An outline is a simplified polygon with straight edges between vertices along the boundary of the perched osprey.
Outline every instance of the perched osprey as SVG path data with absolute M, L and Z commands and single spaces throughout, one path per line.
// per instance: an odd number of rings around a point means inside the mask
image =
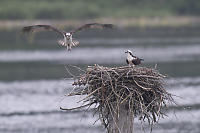
M 63 46 L 67 46 L 67 50 L 71 50 L 72 45 L 73 46 L 77 46 L 79 43 L 78 41 L 74 40 L 73 41 L 72 35 L 77 32 L 83 30 L 93 28 L 98 28 L 102 29 L 107 28 L 111 29 L 115 27 L 114 26 L 113 24 L 105 24 L 93 23 L 89 23 L 91 24 L 86 24 L 80 27 L 75 29 L 68 32 L 61 30 L 58 29 L 50 25 L 35 25 L 31 26 L 23 27 L 22 31 L 24 32 L 22 33 L 28 33 L 36 31 L 42 31 L 46 30 L 50 31 L 54 31 L 62 35 L 64 38 L 63 40 L 59 40 L 58 43 L 58 44 Z
M 126 60 L 127 64 L 135 66 L 136 65 L 138 65 L 142 63 L 140 62 L 145 60 L 143 59 L 141 59 L 133 55 L 131 51 L 129 50 L 128 50 L 124 53 L 127 53 L 127 57 Z

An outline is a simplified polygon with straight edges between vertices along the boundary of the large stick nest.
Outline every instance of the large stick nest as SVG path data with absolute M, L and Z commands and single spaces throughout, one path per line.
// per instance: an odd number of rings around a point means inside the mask
M 94 66 L 89 66 L 84 74 L 78 76 L 73 85 L 79 88 L 83 86 L 82 88 L 72 92 L 68 95 L 86 95 L 86 97 L 81 101 L 90 103 L 85 106 L 90 106 L 93 104 L 97 105 L 95 109 L 99 112 L 99 117 L 107 128 L 109 124 L 109 114 L 117 112 L 117 108 L 113 106 L 118 107 L 122 104 L 125 105 L 126 109 L 131 111 L 142 121 L 148 120 L 149 124 L 152 124 L 158 121 L 159 117 L 164 115 L 162 108 L 166 106 L 166 102 L 173 102 L 173 98 L 165 89 L 165 84 L 164 80 L 165 76 L 161 74 L 156 70 L 151 68 L 142 67 L 138 67 L 128 66 L 111 68 L 96 65 Z

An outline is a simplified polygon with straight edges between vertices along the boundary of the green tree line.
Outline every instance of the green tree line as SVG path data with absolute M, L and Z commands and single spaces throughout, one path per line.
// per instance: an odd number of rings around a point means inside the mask
M 0 19 L 72 19 L 95 18 L 102 17 L 125 18 L 134 17 L 147 16 L 168 16 L 185 15 L 189 15 L 196 16 L 200 15 L 200 0 L 0 0 Z

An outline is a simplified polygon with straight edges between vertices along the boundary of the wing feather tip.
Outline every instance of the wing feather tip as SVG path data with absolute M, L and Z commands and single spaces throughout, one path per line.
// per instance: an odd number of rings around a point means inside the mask
M 116 27 L 115 25 L 111 24 L 104 24 L 104 28 L 108 28 L 112 29 Z
M 29 26 L 25 26 L 27 27 L 23 27 L 22 30 L 23 33 L 27 33 L 31 31 L 31 27 Z

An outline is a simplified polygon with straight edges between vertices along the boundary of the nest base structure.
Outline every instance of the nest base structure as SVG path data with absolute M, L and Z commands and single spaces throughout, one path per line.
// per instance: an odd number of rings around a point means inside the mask
M 109 115 L 109 123 L 107 129 L 108 133 L 133 133 L 134 131 L 133 129 L 134 115 L 133 111 L 129 110 L 128 111 L 125 104 L 120 104 L 118 107 L 114 105 L 112 107 L 114 108 L 110 110 L 113 112 L 113 113 Z
M 166 106 L 166 102 L 173 102 L 173 98 L 165 89 L 165 84 L 164 80 L 165 76 L 161 74 L 156 70 L 151 68 L 127 66 L 110 68 L 97 65 L 93 66 L 88 66 L 88 67 L 84 74 L 77 77 L 73 84 L 78 89 L 74 89 L 69 95 L 87 95 L 82 101 L 88 104 L 83 106 L 90 106 L 94 104 L 96 105 L 95 111 L 99 114 L 99 118 L 109 133 L 133 133 L 133 123 L 134 117 L 138 117 L 143 123 L 146 119 L 151 126 L 158 121 L 159 117 L 164 115 L 162 108 Z

